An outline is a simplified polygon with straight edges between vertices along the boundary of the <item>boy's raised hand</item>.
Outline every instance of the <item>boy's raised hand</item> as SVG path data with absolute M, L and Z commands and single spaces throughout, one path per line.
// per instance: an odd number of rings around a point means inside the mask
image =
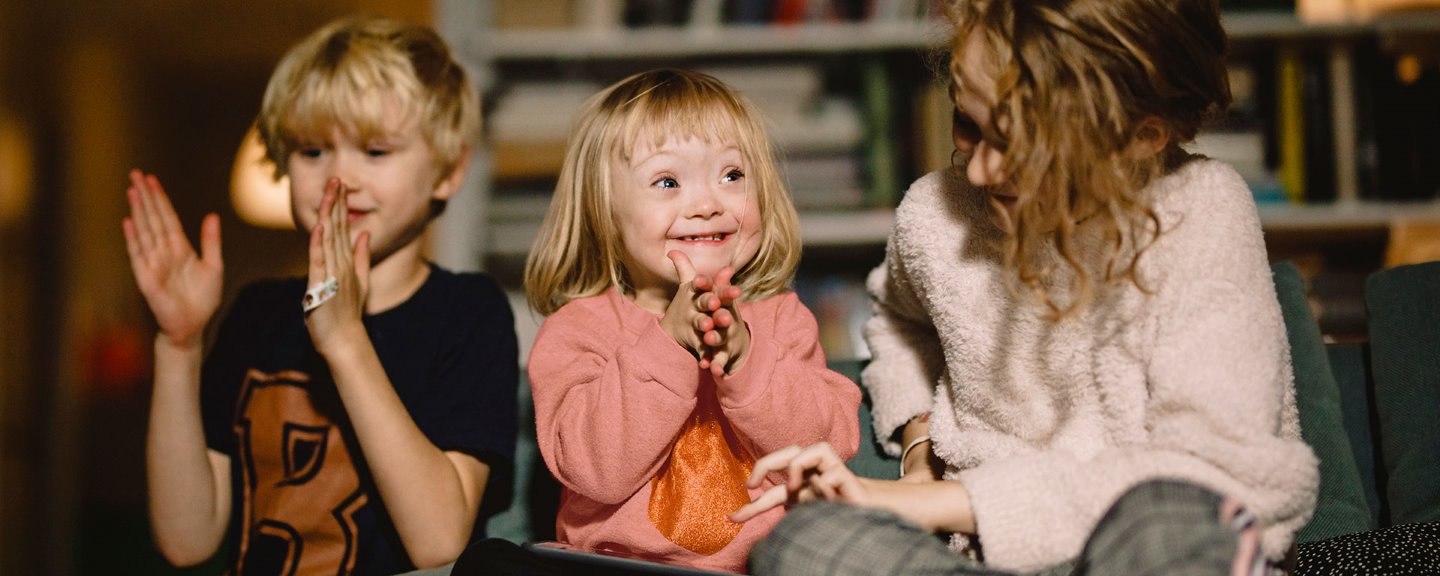
M 223 279 L 219 216 L 213 213 L 207 214 L 202 221 L 200 236 L 201 253 L 197 255 L 185 234 L 172 205 L 156 177 L 132 169 L 127 196 L 131 214 L 122 221 L 127 251 L 136 282 L 156 320 L 161 335 L 173 345 L 183 347 L 200 344 L 206 326 L 220 306 Z
M 369 232 L 362 232 L 352 245 L 349 239 L 349 211 L 346 197 L 349 191 L 337 178 L 330 178 L 321 202 L 316 225 L 310 233 L 308 283 L 313 288 L 333 279 L 336 284 L 336 293 L 306 314 L 306 323 L 317 351 L 327 356 L 344 346 L 368 337 L 361 321 L 368 292 L 370 264 Z

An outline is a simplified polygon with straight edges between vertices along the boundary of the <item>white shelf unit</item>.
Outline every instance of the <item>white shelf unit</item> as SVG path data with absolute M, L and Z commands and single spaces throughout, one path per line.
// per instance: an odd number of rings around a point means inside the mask
M 437 7 L 441 31 L 460 49 L 483 89 L 504 81 L 496 76 L 496 65 L 553 62 L 583 67 L 586 63 L 637 60 L 656 61 L 724 57 L 744 58 L 779 55 L 799 57 L 912 50 L 918 52 L 943 46 L 947 31 L 943 22 L 826 23 L 789 26 L 755 25 L 723 25 L 716 27 L 662 27 L 595 31 L 580 29 L 498 30 L 490 28 L 492 4 L 487 0 L 438 0 Z M 1381 18 L 1367 23 L 1312 24 L 1301 22 L 1292 13 L 1240 12 L 1225 14 L 1223 23 L 1234 42 L 1324 42 L 1329 46 L 1331 70 L 1354 66 L 1353 42 L 1376 35 L 1389 44 L 1409 38 L 1435 36 L 1440 30 L 1440 13 Z M 1397 219 L 1440 220 L 1440 203 L 1398 204 L 1360 200 L 1352 162 L 1336 162 L 1338 201 L 1327 205 L 1262 205 L 1260 211 L 1265 228 L 1270 232 L 1327 231 L 1384 228 Z M 524 257 L 540 224 L 537 217 L 486 220 L 492 182 L 488 152 L 480 151 L 470 177 L 477 197 L 460 223 L 439 228 L 435 241 L 439 246 L 466 246 L 470 249 L 449 251 L 469 261 L 451 264 L 460 268 L 473 268 L 487 256 Z M 893 222 L 893 209 L 880 208 L 856 211 L 802 211 L 803 238 L 809 247 L 883 244 Z M 1347 96 L 1335 99 L 1337 158 L 1354 154 L 1354 106 Z M 1349 86 L 1334 93 L 1349 95 Z

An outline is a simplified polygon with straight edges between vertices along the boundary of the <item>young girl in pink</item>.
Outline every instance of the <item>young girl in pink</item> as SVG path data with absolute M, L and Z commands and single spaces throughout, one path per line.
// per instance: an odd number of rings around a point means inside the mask
M 781 182 L 760 117 L 749 102 L 713 77 L 675 69 L 631 75 L 588 101 L 570 141 L 554 198 L 526 267 L 525 282 L 530 304 L 546 316 L 529 360 L 540 449 L 546 464 L 563 486 L 556 538 L 577 547 L 711 569 L 742 571 L 750 548 L 785 514 L 779 507 L 741 525 L 728 517 L 773 484 L 745 487 L 756 456 L 791 445 L 827 442 L 844 459 L 854 454 L 858 441 L 859 387 L 826 367 L 814 317 L 788 288 L 801 252 L 796 212 Z

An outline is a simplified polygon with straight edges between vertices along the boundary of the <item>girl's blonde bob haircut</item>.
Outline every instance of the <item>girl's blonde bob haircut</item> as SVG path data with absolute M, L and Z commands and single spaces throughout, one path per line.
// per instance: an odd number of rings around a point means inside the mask
M 387 123 L 387 110 L 419 115 L 421 132 L 434 153 L 441 178 L 448 175 L 478 136 L 480 128 L 479 104 L 462 68 L 452 57 L 449 49 L 436 32 L 427 27 L 374 17 L 338 19 L 309 35 L 284 56 L 273 73 L 265 91 L 256 124 L 278 178 L 288 173 L 287 157 L 299 145 L 325 139 L 329 130 L 336 127 L 363 140 L 383 138 L 395 126 Z
M 524 280 L 528 301 L 535 310 L 547 316 L 572 300 L 599 294 L 613 285 L 627 291 L 630 282 L 622 260 L 623 249 L 612 206 L 612 169 L 629 165 L 639 144 L 657 146 L 694 137 L 705 142 L 733 144 L 740 148 L 749 192 L 756 194 L 761 218 L 759 251 L 734 276 L 744 299 L 755 300 L 787 291 L 800 257 L 798 216 L 781 179 L 760 114 L 746 98 L 712 76 L 686 70 L 662 69 L 632 75 L 594 95 L 584 105 L 569 139 L 565 159 L 550 207 L 527 260 Z

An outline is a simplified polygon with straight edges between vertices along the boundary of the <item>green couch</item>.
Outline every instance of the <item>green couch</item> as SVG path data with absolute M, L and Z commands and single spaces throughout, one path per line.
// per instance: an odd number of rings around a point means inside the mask
M 1316 514 L 1297 537 L 1303 543 L 1400 523 L 1440 520 L 1440 410 L 1440 262 L 1379 272 L 1372 276 L 1366 288 L 1370 322 L 1370 344 L 1325 344 L 1308 305 L 1303 280 L 1292 264 L 1283 261 L 1272 266 L 1290 340 L 1303 437 L 1314 449 L 1321 462 L 1321 483 Z M 520 542 L 554 538 L 553 522 L 559 488 L 538 456 L 528 386 L 522 385 L 520 403 L 522 428 L 517 457 L 513 506 L 489 520 L 489 535 Z M 860 475 L 879 478 L 896 478 L 897 462 L 881 451 L 872 433 L 868 397 L 859 410 L 862 434 L 860 452 L 848 464 Z M 837 361 L 831 367 L 858 382 L 863 364 L 858 361 Z

